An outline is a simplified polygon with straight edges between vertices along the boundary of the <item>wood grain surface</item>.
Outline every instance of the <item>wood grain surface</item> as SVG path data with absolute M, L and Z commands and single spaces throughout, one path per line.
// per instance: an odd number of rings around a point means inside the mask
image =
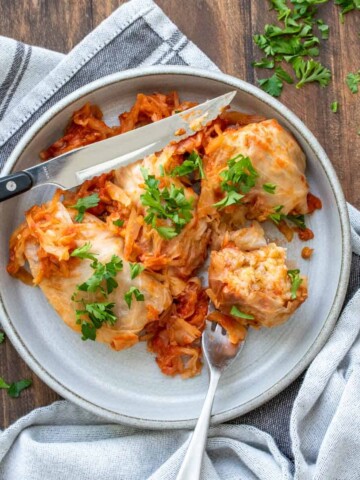
M 313 84 L 298 91 L 292 86 L 286 86 L 280 100 L 299 116 L 315 135 L 324 147 L 336 170 L 348 201 L 360 208 L 360 137 L 357 133 L 360 129 L 360 94 L 352 95 L 345 84 L 345 75 L 360 68 L 360 41 L 359 37 L 360 23 L 360 12 L 352 12 L 346 16 L 344 25 L 339 22 L 339 9 L 332 3 L 321 6 L 322 17 L 330 26 L 330 39 L 322 44 L 320 60 L 333 71 L 333 80 L 328 88 L 320 88 Z M 161 0 L 156 0 L 158 4 L 187 37 L 195 43 L 225 72 L 255 84 L 258 72 L 250 65 L 253 60 L 262 57 L 252 40 L 252 35 L 261 32 L 266 23 L 275 23 L 276 13 L 268 10 L 267 0 Z M 12 37 L 24 42 L 66 53 L 72 48 L 94 28 L 125 1 L 118 0 L 0 0 L 0 35 Z M 18 355 L 7 339 L 0 347 L 0 375 L 10 382 L 22 378 L 32 378 L 33 386 L 24 392 L 19 399 L 10 399 L 3 390 L 1 396 L 0 428 L 4 428 L 35 407 L 46 405 L 59 398 L 56 393 L 43 384 L 30 370 Z M 335 100 L 339 102 L 339 113 L 331 113 L 330 104 Z

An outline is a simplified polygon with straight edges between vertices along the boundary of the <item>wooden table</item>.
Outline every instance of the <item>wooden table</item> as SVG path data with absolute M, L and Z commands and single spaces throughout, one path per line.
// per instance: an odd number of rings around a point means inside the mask
M 360 48 L 359 30 L 360 12 L 352 12 L 346 16 L 344 25 L 339 22 L 339 9 L 331 2 L 321 7 L 322 17 L 330 26 L 330 37 L 321 50 L 321 61 L 335 72 L 330 86 L 322 89 L 315 85 L 310 85 L 297 92 L 294 87 L 285 87 L 281 101 L 298 115 L 316 136 L 327 152 L 336 170 L 348 201 L 360 208 L 360 136 L 356 134 L 360 129 L 360 93 L 352 95 L 345 84 L 345 75 L 360 68 L 359 52 Z M 256 84 L 256 73 L 250 62 L 260 57 L 260 53 L 252 40 L 252 35 L 262 31 L 265 24 L 276 22 L 276 14 L 268 9 L 267 0 L 181 0 L 156 0 L 158 4 L 180 29 L 204 51 L 223 71 Z M 66 53 L 122 3 L 122 0 L 38 0 L 30 2 L 26 0 L 0 0 L 0 35 L 12 37 L 24 42 Z M 60 397 L 30 371 L 8 340 L 0 348 L 0 375 L 11 381 L 23 378 L 33 378 L 33 387 L 23 392 L 20 399 L 10 399 L 3 390 L 1 394 L 0 428 L 4 428 L 35 407 L 49 404 Z M 340 103 L 339 111 L 336 115 L 330 111 L 330 104 L 336 100 Z

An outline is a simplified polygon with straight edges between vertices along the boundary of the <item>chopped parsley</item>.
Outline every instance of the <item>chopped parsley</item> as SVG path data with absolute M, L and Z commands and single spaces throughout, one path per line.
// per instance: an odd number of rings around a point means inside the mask
M 115 304 L 110 302 L 103 302 L 85 303 L 84 300 L 81 300 L 84 308 L 80 310 L 76 310 L 76 323 L 81 325 L 82 336 L 82 340 L 96 340 L 96 330 L 100 328 L 105 323 L 112 325 L 116 324 L 117 318 L 113 311 Z
M 275 64 L 273 59 L 266 58 L 262 58 L 261 60 L 256 62 L 252 62 L 252 66 L 259 68 L 272 69 L 273 69 Z
M 357 93 L 359 91 L 360 77 L 360 69 L 355 73 L 349 73 L 346 77 L 346 83 L 353 94 Z
M 253 315 L 249 314 L 247 314 L 239 310 L 236 306 L 232 306 L 230 313 L 230 314 L 239 318 L 247 319 L 252 320 L 255 318 Z
M 96 193 L 86 197 L 79 198 L 76 204 L 71 206 L 71 208 L 77 209 L 78 213 L 75 218 L 76 223 L 77 222 L 81 222 L 82 221 L 84 217 L 85 211 L 98 205 L 100 201 L 99 195 Z
M 358 0 L 335 0 L 335 4 L 340 6 L 341 7 L 340 16 L 340 20 L 343 24 L 344 22 L 344 15 L 351 11 L 355 9 L 360 9 L 360 1 Z
M 293 223 L 298 227 L 301 229 L 306 229 L 305 218 L 303 214 L 294 215 L 288 214 L 286 217 L 286 219 Z
M 317 24 L 318 28 L 321 33 L 321 38 L 324 39 L 328 39 L 329 35 L 329 26 L 326 24 L 325 24 L 323 20 L 319 19 L 318 21 L 317 19 Z
M 199 175 L 201 179 L 205 178 L 205 172 L 204 174 L 202 159 L 199 154 L 194 150 L 183 162 L 182 164 L 174 168 L 171 173 L 171 176 L 176 177 L 188 175 L 197 170 L 199 171 Z
M 270 194 L 275 194 L 276 186 L 275 184 L 269 183 L 264 183 L 262 187 L 264 191 L 265 191 Z
M 274 208 L 274 212 L 267 217 L 270 219 L 277 225 L 283 220 L 287 220 L 293 223 L 298 227 L 302 229 L 306 229 L 305 219 L 304 215 L 300 214 L 294 214 L 296 215 L 290 214 L 286 215 L 281 212 L 282 208 L 283 210 L 283 205 L 279 205 L 275 207 Z
M 146 268 L 141 264 L 137 263 L 129 263 L 130 271 L 130 276 L 132 280 L 142 273 L 141 272 Z
M 157 226 L 159 227 L 155 227 L 156 230 L 163 239 L 169 240 L 177 236 L 178 235 L 177 230 L 171 227 L 161 226 Z
M 260 79 L 258 81 L 259 86 L 267 93 L 275 97 L 279 97 L 281 94 L 283 88 L 283 84 L 282 80 L 278 78 L 277 74 L 275 74 L 268 78 Z
M 300 276 L 300 271 L 299 269 L 296 269 L 292 270 L 288 270 L 287 274 L 290 278 L 291 282 L 291 290 L 290 288 L 291 296 L 291 300 L 296 299 L 297 293 L 297 291 L 300 286 L 302 282 L 302 280 Z
M 153 175 L 149 175 L 146 169 L 140 168 L 145 181 L 145 193 L 140 196 L 142 205 L 147 208 L 144 221 L 158 231 L 159 235 L 166 239 L 170 239 L 179 234 L 184 227 L 192 218 L 193 202 L 193 198 L 187 199 L 185 195 L 184 188 L 178 188 L 172 183 L 169 188 L 159 188 L 159 181 Z M 162 226 L 157 224 L 159 219 L 170 220 L 172 226 Z
M 244 157 L 241 153 L 228 161 L 228 167 L 219 174 L 222 179 L 221 188 L 225 195 L 223 199 L 212 206 L 214 206 L 220 209 L 227 207 L 227 206 L 239 203 L 255 184 L 258 174 L 254 168 L 249 157 Z
M 134 296 L 137 301 L 144 301 L 144 296 L 139 290 L 139 289 L 133 286 L 131 286 L 129 290 L 124 294 L 124 298 L 127 304 L 129 309 L 131 308 L 132 300 L 132 296 Z
M 114 225 L 118 227 L 122 227 L 124 224 L 124 220 L 120 219 L 118 219 L 112 222 L 113 224 Z
M 331 110 L 333 113 L 337 113 L 339 104 L 337 103 L 339 102 L 335 101 L 331 103 Z
M 123 263 L 120 257 L 113 255 L 109 263 L 104 264 L 95 259 L 91 265 L 91 267 L 94 271 L 93 275 L 89 279 L 83 283 L 77 286 L 77 289 L 81 291 L 94 292 L 100 291 L 104 295 L 110 294 L 118 285 L 117 281 L 115 279 L 117 272 L 121 271 L 123 267 Z M 105 283 L 106 285 L 106 291 L 103 285 Z
M 90 259 L 94 261 L 98 261 L 97 260 L 95 256 L 97 254 L 90 253 L 90 250 L 92 246 L 90 242 L 86 243 L 82 246 L 75 249 L 70 255 L 70 256 L 75 257 L 82 259 Z
M 4 332 L 0 332 L 0 344 L 4 342 L 5 336 Z
M 275 72 L 271 77 L 258 80 L 259 86 L 272 96 L 277 97 L 283 92 L 283 82 L 293 83 L 293 77 L 278 64 L 283 61 L 289 64 L 293 69 L 298 80 L 297 89 L 309 82 L 317 82 L 323 87 L 331 81 L 331 71 L 314 60 L 319 54 L 319 48 L 320 40 L 315 29 L 319 32 L 322 39 L 327 39 L 329 35 L 329 26 L 321 19 L 316 19 L 317 5 L 328 2 L 328 0 L 285 0 L 270 0 L 271 7 L 277 12 L 278 21 L 283 22 L 281 26 L 270 24 L 265 25 L 263 34 L 258 34 L 253 37 L 255 43 L 262 51 L 266 57 L 252 64 L 258 68 L 275 68 Z
M 278 78 L 285 81 L 290 84 L 293 84 L 294 82 L 293 78 L 280 66 L 278 66 L 277 68 L 276 66 L 275 72 Z
M 268 218 L 272 220 L 274 223 L 278 225 L 282 219 L 283 220 L 285 217 L 285 215 L 281 213 L 282 208 L 283 210 L 283 205 L 279 205 L 275 207 L 274 208 L 274 212 L 271 214 L 269 214 Z
M 23 390 L 31 386 L 32 382 L 32 381 L 28 379 L 24 379 L 17 382 L 14 382 L 10 384 L 6 383 L 3 378 L 0 377 L 0 389 L 6 389 L 9 396 L 13 398 L 18 398 Z
M 77 298 L 78 291 L 95 292 L 100 292 L 105 298 L 117 288 L 118 284 L 115 278 L 118 272 L 123 269 L 123 263 L 121 258 L 116 255 L 112 255 L 111 260 L 105 264 L 98 261 L 94 254 L 90 253 L 91 245 L 89 242 L 74 250 L 71 255 L 83 259 L 88 259 L 92 260 L 91 267 L 94 271 L 93 275 L 80 285 L 77 285 L 77 291 L 72 296 L 71 300 L 82 305 L 82 309 L 76 309 L 76 323 L 81 326 L 82 340 L 96 340 L 96 331 L 105 323 L 110 325 L 114 325 L 117 319 L 113 311 L 115 304 L 111 302 L 85 302 L 84 298 Z

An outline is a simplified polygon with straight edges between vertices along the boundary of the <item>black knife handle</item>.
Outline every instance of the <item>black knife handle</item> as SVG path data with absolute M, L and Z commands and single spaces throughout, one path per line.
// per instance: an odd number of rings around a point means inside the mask
M 19 172 L 2 177 L 0 177 L 0 202 L 11 198 L 27 191 L 33 186 L 33 179 L 30 174 L 29 174 L 24 171 Z

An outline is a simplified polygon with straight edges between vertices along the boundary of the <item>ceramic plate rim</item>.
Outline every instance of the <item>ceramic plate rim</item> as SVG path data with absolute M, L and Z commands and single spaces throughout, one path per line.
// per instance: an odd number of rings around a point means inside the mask
M 339 281 L 330 311 L 313 343 L 298 363 L 283 378 L 261 394 L 246 403 L 212 416 L 212 423 L 216 424 L 227 421 L 244 414 L 260 406 L 278 394 L 297 378 L 310 363 L 326 342 L 338 318 L 346 293 L 350 272 L 351 257 L 350 226 L 346 202 L 338 179 L 334 169 L 324 150 L 314 136 L 299 118 L 280 102 L 253 85 L 229 75 L 216 72 L 210 72 L 190 67 L 170 66 L 157 66 L 155 67 L 138 68 L 112 74 L 85 85 L 62 99 L 43 114 L 30 128 L 21 139 L 5 163 L 1 176 L 9 173 L 28 144 L 49 121 L 54 116 L 70 104 L 84 96 L 99 89 L 124 80 L 146 76 L 165 75 L 192 75 L 225 83 L 249 94 L 271 107 L 286 119 L 308 144 L 316 159 L 322 166 L 334 195 L 340 220 L 342 244 L 342 255 Z M 196 419 L 178 420 L 149 420 L 125 415 L 102 407 L 80 396 L 74 391 L 63 385 L 60 380 L 53 377 L 33 356 L 20 336 L 6 311 L 0 292 L 0 319 L 6 333 L 19 354 L 34 372 L 51 388 L 63 397 L 95 414 L 113 421 L 135 426 L 158 429 L 187 428 L 194 426 Z

